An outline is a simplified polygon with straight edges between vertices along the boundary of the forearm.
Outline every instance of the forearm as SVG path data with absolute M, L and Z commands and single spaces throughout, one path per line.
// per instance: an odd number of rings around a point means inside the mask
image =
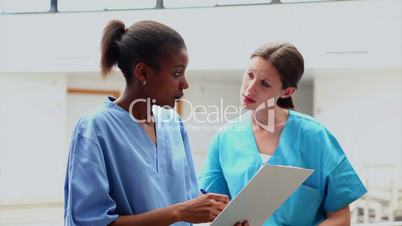
M 122 215 L 117 218 L 110 226 L 167 226 L 175 223 L 176 222 L 180 221 L 180 217 L 178 211 L 178 206 L 174 205 L 164 208 L 158 209 L 141 214 L 131 215 Z
M 194 199 L 172 205 L 168 207 L 154 210 L 141 214 L 123 216 L 119 216 L 110 226 L 166 226 L 182 221 L 193 223 L 204 223 L 213 221 L 218 214 L 224 209 L 228 202 L 228 197 L 225 195 L 210 193 L 198 197 Z
M 327 219 L 318 225 L 320 226 L 350 226 L 351 224 L 351 218 L 350 213 L 349 206 L 348 206 L 334 212 L 327 212 Z
M 349 221 L 345 219 L 329 218 L 327 218 L 327 219 L 320 223 L 318 226 L 350 226 L 350 221 Z

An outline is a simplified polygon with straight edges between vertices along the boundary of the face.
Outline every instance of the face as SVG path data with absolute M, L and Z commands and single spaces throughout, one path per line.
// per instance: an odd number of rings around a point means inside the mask
M 274 102 L 276 105 L 276 101 L 279 97 L 283 97 L 288 94 L 289 89 L 282 89 L 282 83 L 280 79 L 280 75 L 275 68 L 269 61 L 264 59 L 260 57 L 253 57 L 249 67 L 246 71 L 243 78 L 241 90 L 241 103 L 244 108 L 251 110 L 256 110 L 260 105 L 265 103 L 272 98 L 275 98 Z
M 175 104 L 176 100 L 180 99 L 183 95 L 183 90 L 188 88 L 188 83 L 185 72 L 186 68 L 188 64 L 188 54 L 186 48 L 181 48 L 170 51 L 165 57 L 161 58 L 159 65 L 159 70 L 156 71 L 151 69 L 149 74 L 151 75 L 146 78 L 147 82 L 145 91 L 148 97 L 156 100 L 156 104 L 160 106 L 169 106 L 173 108 Z

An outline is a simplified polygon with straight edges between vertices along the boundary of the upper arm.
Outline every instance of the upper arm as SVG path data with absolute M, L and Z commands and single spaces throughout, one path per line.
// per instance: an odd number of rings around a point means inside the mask
M 327 142 L 326 149 L 327 155 L 331 155 L 331 153 L 334 153 L 331 162 L 334 162 L 334 166 L 331 170 L 326 176 L 325 183 L 324 203 L 324 207 L 327 212 L 335 212 L 338 210 L 348 206 L 352 202 L 364 195 L 367 191 L 365 187 L 357 174 L 353 168 L 350 162 L 345 155 L 341 147 L 336 140 L 331 134 L 328 134 L 329 141 Z
M 71 145 L 70 149 L 66 179 L 65 184 L 65 225 L 106 225 L 117 219 L 117 214 L 115 213 L 116 205 L 109 193 L 109 182 L 107 176 L 104 160 L 99 147 L 95 142 L 77 134 Z
M 220 140 L 219 134 L 215 136 L 210 144 L 206 160 L 205 160 L 202 171 L 199 177 L 199 182 L 200 186 L 210 192 L 225 194 L 230 197 L 230 194 L 227 183 L 222 170 L 220 158 Z

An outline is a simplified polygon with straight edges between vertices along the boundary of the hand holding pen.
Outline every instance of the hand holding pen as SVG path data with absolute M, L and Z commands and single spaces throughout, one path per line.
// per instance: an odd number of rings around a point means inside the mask
M 229 201 L 228 196 L 220 194 L 208 193 L 204 190 L 207 194 L 202 195 L 198 197 L 188 201 L 176 204 L 177 216 L 180 221 L 184 221 L 193 223 L 197 223 L 212 222 L 219 214 L 225 207 Z
M 249 226 L 249 224 L 247 220 L 246 220 L 242 222 L 238 222 L 234 224 L 236 225 L 233 226 Z M 209 193 L 204 189 L 203 190 L 201 187 L 200 192 L 205 195 Z
M 200 191 L 202 194 L 207 194 L 209 193 L 205 190 L 201 188 Z

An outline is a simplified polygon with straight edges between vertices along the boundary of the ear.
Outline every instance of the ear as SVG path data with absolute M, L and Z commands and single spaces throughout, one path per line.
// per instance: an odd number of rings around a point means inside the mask
M 148 71 L 147 65 L 141 62 L 135 65 L 134 71 L 134 75 L 138 81 L 139 80 L 140 82 L 144 82 L 145 81 L 147 77 Z
M 289 87 L 287 88 L 283 90 L 282 89 L 282 93 L 281 98 L 288 98 L 290 97 L 295 93 L 297 89 L 294 87 Z

